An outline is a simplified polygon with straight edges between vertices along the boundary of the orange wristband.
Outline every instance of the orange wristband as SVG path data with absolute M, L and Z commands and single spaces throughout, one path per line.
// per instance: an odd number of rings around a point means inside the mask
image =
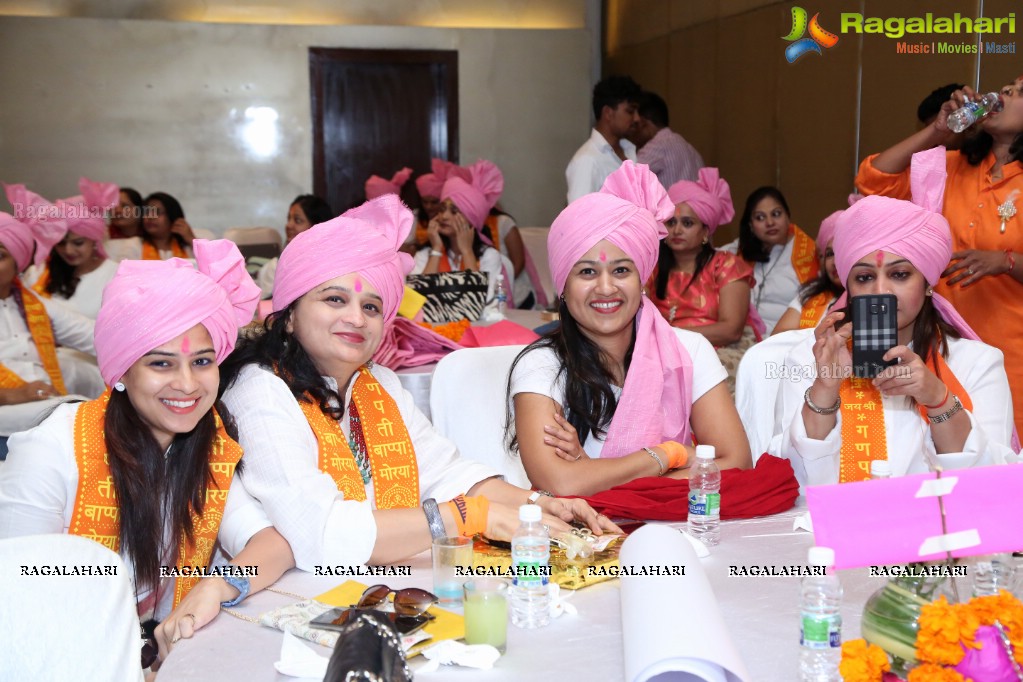
M 681 468 L 685 466 L 688 460 L 688 452 L 686 446 L 674 441 L 667 441 L 662 443 L 657 446 L 664 450 L 668 457 L 669 461 L 667 466 L 669 470 Z
M 485 532 L 489 510 L 489 501 L 486 497 L 480 496 L 467 497 L 460 495 L 449 502 L 456 525 L 458 535 L 465 537 L 472 537 Z

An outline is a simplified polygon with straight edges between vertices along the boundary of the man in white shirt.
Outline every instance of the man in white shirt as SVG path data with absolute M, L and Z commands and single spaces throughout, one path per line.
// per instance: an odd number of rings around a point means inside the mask
M 639 122 L 634 133 L 630 138 L 639 149 L 637 157 L 639 163 L 648 165 L 666 189 L 681 180 L 697 181 L 699 169 L 705 165 L 699 152 L 679 134 L 669 128 L 669 118 L 667 105 L 661 97 L 651 92 L 642 92 L 638 108 Z
M 595 119 L 595 124 L 590 136 L 575 153 L 566 169 L 567 199 L 569 203 L 586 194 L 598 191 L 606 178 L 626 160 L 636 161 L 636 148 L 626 137 L 634 131 L 638 123 L 637 104 L 642 90 L 634 80 L 627 76 L 611 76 L 599 82 L 594 88 L 592 102 Z

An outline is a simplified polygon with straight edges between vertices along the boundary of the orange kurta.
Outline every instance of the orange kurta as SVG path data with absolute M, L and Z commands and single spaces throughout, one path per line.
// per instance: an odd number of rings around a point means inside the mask
M 947 176 L 943 213 L 950 223 L 954 251 L 970 249 L 1023 253 L 1023 210 L 1007 222 L 1005 234 L 1000 233 L 1001 220 L 996 209 L 1014 189 L 1023 192 L 1023 164 L 1015 162 L 1004 165 L 1002 180 L 992 180 L 990 171 L 996 159 L 992 153 L 977 166 L 969 166 L 965 156 L 955 150 L 947 153 Z M 964 289 L 959 283 L 950 288 L 943 279 L 935 289 L 951 302 L 983 341 L 1003 351 L 1012 396 L 1016 428 L 1023 433 L 1023 342 L 1023 285 L 1008 274 L 985 277 Z M 874 154 L 863 161 L 855 182 L 863 194 L 878 194 L 907 200 L 911 197 L 909 168 L 898 174 L 886 174 L 873 167 Z

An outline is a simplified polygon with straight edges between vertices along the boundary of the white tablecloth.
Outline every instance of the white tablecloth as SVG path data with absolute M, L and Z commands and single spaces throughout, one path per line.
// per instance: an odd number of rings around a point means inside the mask
M 790 682 L 797 678 L 799 627 L 799 578 L 728 577 L 728 565 L 804 565 L 813 535 L 791 529 L 795 510 L 775 516 L 722 523 L 722 541 L 703 562 L 726 622 L 755 682 Z M 421 679 L 466 681 L 483 679 L 496 681 L 543 680 L 562 682 L 577 680 L 623 680 L 624 674 L 618 580 L 613 580 L 567 594 L 580 612 L 574 616 L 563 616 L 540 630 L 523 630 L 509 626 L 508 651 L 489 672 L 446 667 Z M 222 680 L 256 682 L 289 680 L 275 671 L 272 663 L 278 659 L 283 634 L 222 614 L 193 639 L 180 642 L 159 673 L 160 682 Z M 858 638 L 861 608 L 871 593 L 883 585 L 886 579 L 868 576 L 866 568 L 839 572 L 846 593 L 842 608 L 844 639 Z M 312 598 L 344 580 L 292 571 L 277 586 Z M 414 568 L 412 578 L 364 579 L 360 582 L 385 582 L 395 588 L 410 586 L 431 588 L 430 556 L 427 552 L 407 562 Z M 292 601 L 278 594 L 263 592 L 248 599 L 240 610 L 253 616 Z M 663 614 L 651 603 L 650 618 L 700 618 L 698 613 Z M 329 657 L 329 650 L 310 645 Z M 421 659 L 412 659 L 413 668 Z

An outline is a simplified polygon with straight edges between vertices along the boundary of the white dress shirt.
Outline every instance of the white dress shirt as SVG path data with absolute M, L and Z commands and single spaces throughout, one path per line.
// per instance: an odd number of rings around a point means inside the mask
M 514 396 L 520 393 L 532 393 L 547 396 L 567 410 L 565 402 L 565 389 L 566 375 L 561 370 L 560 361 L 551 348 L 538 348 L 530 351 L 520 358 L 511 375 L 509 397 L 511 411 L 514 419 Z M 701 334 L 677 328 L 672 328 L 691 359 L 693 370 L 692 399 L 694 403 L 708 391 L 727 378 L 727 372 L 721 364 L 716 352 L 710 342 Z M 605 439 L 590 434 L 583 445 L 584 452 L 591 458 L 600 458 Z M 611 386 L 616 399 L 621 397 L 622 387 Z
M 52 300 L 58 301 L 78 313 L 93 320 L 97 317 L 101 303 L 103 290 L 108 282 L 115 276 L 118 266 L 118 262 L 106 258 L 98 268 L 84 275 L 80 278 L 73 295 L 68 299 L 56 294 L 52 296 Z M 22 277 L 25 284 L 30 287 L 36 283 L 43 270 L 34 266 Z
M 79 475 L 75 454 L 74 433 L 75 416 L 81 403 L 58 405 L 47 419 L 34 429 L 11 435 L 7 460 L 0 469 L 0 539 L 28 535 L 68 532 L 76 498 Z M 255 533 L 271 525 L 258 503 L 247 494 L 236 475 L 231 483 L 218 536 L 219 545 L 228 556 L 237 555 Z M 173 600 L 172 577 L 160 584 L 160 603 L 155 610 L 158 620 L 170 612 Z M 137 594 L 138 602 L 144 602 L 150 593 L 146 590 Z M 132 565 L 127 553 L 121 552 L 121 557 L 131 570 Z M 165 562 L 175 561 L 172 557 L 166 557 Z
M 375 506 L 372 479 L 367 486 L 366 501 L 345 500 L 331 476 L 319 470 L 317 439 L 287 384 L 267 369 L 254 365 L 246 366 L 222 398 L 237 424 L 246 464 L 243 483 L 252 495 L 259 499 L 277 530 L 290 542 L 298 568 L 312 572 L 317 565 L 359 565 L 368 562 L 376 541 Z M 497 475 L 491 468 L 460 456 L 454 444 L 439 434 L 418 408 L 393 371 L 375 364 L 371 371 L 386 392 L 395 400 L 413 445 L 418 466 L 420 499 L 434 498 L 442 503 L 468 491 L 474 484 Z M 339 425 L 347 439 L 351 434 L 347 408 Z M 351 399 L 352 381 L 344 394 L 345 406 Z M 324 377 L 332 388 L 336 386 L 332 378 Z
M 968 394 L 973 404 L 972 412 L 965 410 L 970 418 L 971 429 L 961 453 L 936 454 L 929 423 L 924 421 L 908 396 L 882 397 L 888 458 L 895 476 L 929 472 L 939 463 L 945 470 L 1016 462 L 1016 458 L 1010 446 L 1013 424 L 1012 402 L 1001 351 L 978 341 L 949 338 L 947 364 Z M 784 430 L 773 437 L 768 450 L 769 454 L 790 459 L 801 487 L 837 483 L 839 475 L 842 413 L 838 411 L 836 425 L 823 441 L 807 437 L 802 415 L 805 391 L 813 384 L 816 365 L 812 350 L 816 338 L 808 333 L 786 356 L 782 371 L 787 380 L 782 382 L 776 407 L 776 423 L 781 424 Z
M 596 129 L 592 129 L 590 137 L 577 150 L 566 168 L 567 198 L 569 203 L 582 196 L 599 190 L 608 176 L 622 165 L 623 161 L 616 153 L 609 142 Z M 637 154 L 635 145 L 623 138 L 620 143 L 627 160 L 637 161 Z
M 684 137 L 664 126 L 637 152 L 637 163 L 648 165 L 651 171 L 655 173 L 666 190 L 681 180 L 697 181 L 699 169 L 705 165 L 699 153 Z

